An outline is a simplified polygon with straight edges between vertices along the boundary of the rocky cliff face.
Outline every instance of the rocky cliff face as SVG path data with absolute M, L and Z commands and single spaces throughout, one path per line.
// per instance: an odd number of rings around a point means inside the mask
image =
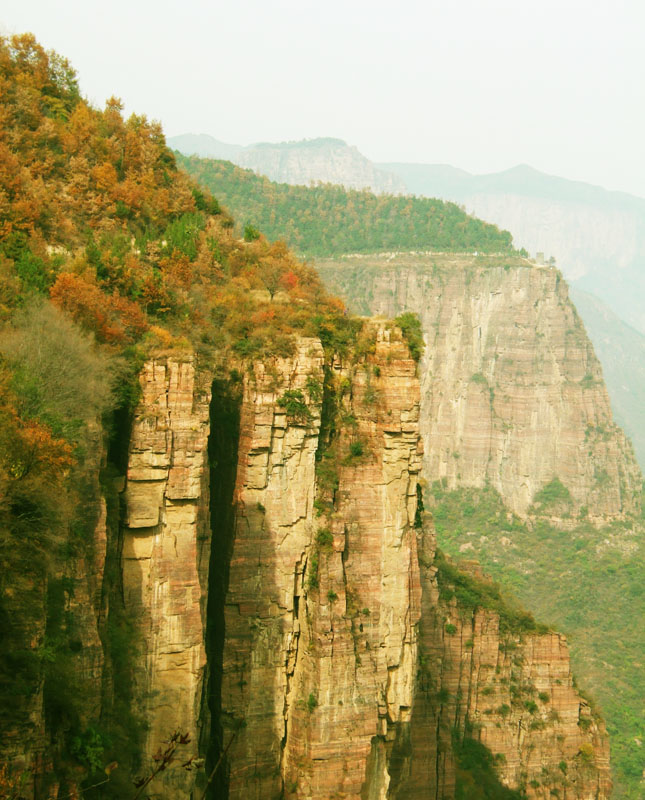
M 258 171 L 275 181 L 303 185 L 318 181 L 341 184 L 347 188 L 356 189 L 370 189 L 377 193 L 392 193 L 401 194 L 405 192 L 405 185 L 398 177 L 391 173 L 377 168 L 354 147 L 348 145 L 342 140 L 327 138 L 289 143 L 256 145 L 241 149 L 232 159 L 238 165 Z
M 641 476 L 630 445 L 613 421 L 599 363 L 558 271 L 532 266 L 518 258 L 504 263 L 494 257 L 412 255 L 353 258 L 320 265 L 321 275 L 359 310 L 391 316 L 406 310 L 420 314 L 427 345 L 422 369 L 421 421 L 425 450 L 425 470 L 430 479 L 444 479 L 448 487 L 493 485 L 516 514 L 526 515 L 539 492 L 556 477 L 566 488 L 564 507 L 555 510 L 561 515 L 586 509 L 592 517 L 607 519 L 634 512 L 638 508 Z
M 151 723 L 147 755 L 172 727 L 198 732 L 208 747 L 208 714 L 200 714 L 205 653 L 210 653 L 212 738 L 227 754 L 215 788 L 220 797 L 350 798 L 451 797 L 470 773 L 460 760 L 459 743 L 465 735 L 482 741 L 496 756 L 500 779 L 511 788 L 525 787 L 529 797 L 543 797 L 547 787 L 566 785 L 567 798 L 607 798 L 609 790 L 607 742 L 604 730 L 572 687 L 565 643 L 557 634 L 501 634 L 498 615 L 483 608 L 472 614 L 440 595 L 434 562 L 434 535 L 427 519 L 423 531 L 416 503 L 421 459 L 419 432 L 419 383 L 400 331 L 379 323 L 371 328 L 365 356 L 356 363 L 326 362 L 319 341 L 302 338 L 294 356 L 257 364 L 244 379 L 235 421 L 210 453 L 212 494 L 224 507 L 211 506 L 215 543 L 211 563 L 211 592 L 222 601 L 210 607 L 208 630 L 199 612 L 204 600 L 204 560 L 198 557 L 200 541 L 209 541 L 195 503 L 207 496 L 205 455 L 207 394 L 189 362 L 151 361 L 142 372 L 144 394 L 133 435 L 126 493 L 129 507 L 124 545 L 124 582 L 129 603 L 135 604 L 146 646 L 140 672 L 140 701 Z M 188 779 L 175 773 L 155 790 L 158 797 L 184 797 Z M 231 386 L 215 383 L 212 410 L 222 409 Z M 182 508 L 182 524 L 174 528 L 169 508 Z M 539 691 L 539 707 L 525 705 Z
M 230 751 L 229 797 L 273 797 L 284 787 L 285 797 L 360 797 L 374 738 L 409 716 L 412 699 L 419 597 L 419 580 L 413 523 L 418 466 L 418 388 L 413 364 L 399 335 L 381 328 L 376 331 L 375 354 L 355 371 L 335 363 L 326 381 L 334 384 L 340 406 L 337 412 L 339 427 L 322 458 L 327 473 L 334 473 L 328 495 L 315 495 L 316 452 L 320 453 L 320 400 L 311 402 L 306 416 L 291 416 L 277 404 L 280 394 L 305 389 L 306 381 L 324 381 L 322 351 L 318 342 L 303 342 L 296 359 L 277 363 L 279 390 L 275 389 L 276 377 L 261 370 L 247 387 L 242 407 L 235 535 L 226 608 L 222 701 L 223 719 L 246 720 Z M 382 369 L 378 379 L 371 376 L 376 364 Z M 382 783 L 385 776 L 379 773 L 372 780 Z
M 122 571 L 124 602 L 127 613 L 136 623 L 139 635 L 138 657 L 134 665 L 136 709 L 147 722 L 143 752 L 145 761 L 176 731 L 189 732 L 193 738 L 192 746 L 181 754 L 187 759 L 196 753 L 196 734 L 201 707 L 205 664 L 205 618 L 210 547 L 209 492 L 206 457 L 209 428 L 210 384 L 196 375 L 192 357 L 164 358 L 147 362 L 141 373 L 142 398 L 132 428 L 125 492 L 125 524 L 123 530 Z M 192 783 L 191 775 L 180 770 L 169 770 L 164 776 L 164 790 L 156 787 L 163 797 L 185 796 Z
M 567 280 L 579 282 L 579 286 L 601 298 L 623 319 L 645 333 L 645 317 L 642 306 L 645 227 L 643 223 L 644 199 L 623 192 L 609 191 L 597 186 L 541 173 L 527 165 L 519 165 L 503 172 L 484 175 L 473 175 L 446 165 L 378 164 L 380 168 L 394 173 L 404 180 L 408 191 L 418 195 L 443 198 L 465 206 L 468 211 L 511 232 L 517 247 L 525 247 L 534 255 L 538 250 L 556 258 Z
M 396 798 L 453 797 L 457 786 L 466 798 L 476 791 L 476 782 L 468 773 L 478 762 L 475 739 L 488 747 L 502 784 L 523 791 L 528 798 L 575 797 L 590 799 L 610 796 L 609 753 L 604 725 L 574 688 L 565 638 L 558 633 L 524 630 L 487 607 L 465 608 L 458 592 L 453 598 L 451 581 L 422 559 L 423 599 L 419 641 L 420 661 L 417 688 L 407 747 L 409 769 L 402 777 Z M 434 548 L 434 534 L 426 531 L 425 554 Z
M 565 643 L 558 634 L 506 629 L 499 613 L 480 602 L 465 606 L 438 572 L 432 523 L 418 505 L 421 462 L 420 389 L 415 366 L 398 327 L 367 322 L 353 358 L 330 360 L 317 339 L 300 338 L 294 356 L 255 363 L 245 375 L 222 380 L 197 370 L 193 356 L 160 356 L 147 362 L 140 375 L 142 395 L 132 426 L 125 484 L 120 485 L 123 513 L 120 536 L 113 542 L 114 502 L 97 507 L 92 561 L 76 565 L 92 579 L 67 602 L 83 641 L 77 666 L 87 725 L 100 715 L 99 683 L 113 682 L 114 652 L 104 663 L 99 638 L 109 593 L 98 591 L 105 561 L 117 555 L 124 608 L 133 626 L 131 709 L 146 722 L 138 774 L 149 774 L 156 752 L 176 730 L 191 735 L 181 760 L 206 756 L 206 769 L 182 770 L 179 760 L 146 787 L 147 795 L 172 800 L 201 795 L 209 772 L 220 763 L 209 789 L 216 798 L 258 798 L 380 800 L 413 797 L 450 798 L 467 789 L 481 765 L 463 755 L 475 747 L 498 791 L 525 790 L 527 798 L 543 798 L 555 787 L 571 800 L 609 798 L 607 738 L 603 727 L 573 688 Z M 56 765 L 31 751 L 40 771 L 55 775 Z M 75 793 L 81 773 L 60 783 L 61 791 Z

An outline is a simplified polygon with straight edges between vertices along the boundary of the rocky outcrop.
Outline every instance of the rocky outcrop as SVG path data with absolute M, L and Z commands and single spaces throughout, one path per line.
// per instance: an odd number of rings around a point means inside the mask
M 608 748 L 605 730 L 573 687 L 565 639 L 553 633 L 500 632 L 500 615 L 479 605 L 473 613 L 441 594 L 436 572 L 434 535 L 428 519 L 424 531 L 417 506 L 419 461 L 419 391 L 414 365 L 398 330 L 376 324 L 369 354 L 352 367 L 335 362 L 326 372 L 324 414 L 320 395 L 306 391 L 322 379 L 323 357 L 318 342 L 302 342 L 294 359 L 279 359 L 268 369 L 259 363 L 246 383 L 242 405 L 229 586 L 225 601 L 221 707 L 228 776 L 223 797 L 354 798 L 452 797 L 471 773 L 460 756 L 462 740 L 471 737 L 491 750 L 499 784 L 526 791 L 529 798 L 543 798 L 556 786 L 571 798 L 609 798 Z M 287 405 L 300 391 L 307 408 Z M 331 397 L 336 406 L 332 425 L 328 416 Z M 312 491 L 314 471 L 317 475 L 317 492 Z
M 336 432 L 323 456 L 319 439 L 321 399 L 309 401 L 307 413 L 298 418 L 285 413 L 279 399 L 323 379 L 323 353 L 318 342 L 303 342 L 294 361 L 285 358 L 275 365 L 279 381 L 261 369 L 247 385 L 242 410 L 235 539 L 227 600 L 222 699 L 223 718 L 245 721 L 230 750 L 229 798 L 275 796 L 284 787 L 285 797 L 361 797 L 373 737 L 386 734 L 389 726 L 410 715 L 416 654 L 415 625 L 418 617 L 419 587 L 415 534 L 411 525 L 416 504 L 418 393 L 413 364 L 399 335 L 381 328 L 375 331 L 375 353 L 356 372 L 336 362 L 327 380 L 334 383 L 342 406 L 338 420 L 351 418 L 349 425 Z M 321 515 L 321 497 L 315 502 L 316 452 L 334 476 L 333 497 Z M 380 377 L 373 377 L 373 367 L 380 365 Z
M 422 368 L 421 421 L 425 451 L 425 470 L 430 479 L 443 479 L 447 487 L 493 485 L 513 511 L 525 516 L 541 490 L 557 477 L 568 493 L 566 507 L 552 510 L 561 515 L 586 509 L 592 518 L 614 518 L 638 511 L 641 476 L 629 442 L 613 421 L 601 369 L 580 320 L 568 297 L 567 287 L 556 270 L 536 267 L 517 257 L 410 255 L 348 258 L 318 266 L 327 283 L 361 311 L 391 316 L 407 310 L 420 314 L 427 345 Z
M 193 743 L 181 753 L 187 759 L 196 753 L 196 733 L 202 697 L 205 663 L 205 619 L 210 541 L 208 498 L 207 444 L 209 431 L 210 386 L 206 376 L 197 377 L 192 356 L 155 358 L 144 365 L 140 378 L 142 396 L 132 428 L 125 492 L 125 524 L 123 530 L 122 558 L 123 592 L 126 611 L 137 624 L 137 656 L 134 667 L 136 709 L 147 722 L 144 746 L 144 763 L 149 764 L 153 753 L 176 731 L 189 732 Z M 173 768 L 153 785 L 159 797 L 184 797 L 192 782 L 192 775 Z
M 405 184 L 392 173 L 378 169 L 354 147 L 341 140 L 329 138 L 321 138 L 296 142 L 256 145 L 244 148 L 231 159 L 240 166 L 252 169 L 266 175 L 272 180 L 292 184 L 309 185 L 313 182 L 320 182 L 340 184 L 350 189 L 370 189 L 376 193 L 405 193 Z
M 483 743 L 502 785 L 523 792 L 527 798 L 582 798 L 588 800 L 611 797 L 608 741 L 604 724 L 574 687 L 565 637 L 553 632 L 521 629 L 521 620 L 511 624 L 496 611 L 481 605 L 467 608 L 453 593 L 450 582 L 427 559 L 434 550 L 434 535 L 430 526 L 426 528 L 422 563 L 423 599 L 419 641 L 419 673 L 406 753 L 408 770 L 404 770 L 393 798 L 452 798 L 459 783 L 462 793 L 475 786 L 472 771 L 480 772 L 487 761 L 473 741 Z
M 91 559 L 75 565 L 92 578 L 62 599 L 80 642 L 75 669 L 83 699 L 82 738 L 100 714 L 100 681 L 109 686 L 116 663 L 112 638 L 104 666 L 100 637 L 111 593 L 99 590 L 105 562 L 116 556 L 121 569 L 122 600 L 131 628 L 132 710 L 146 722 L 139 775 L 149 775 L 157 752 L 176 731 L 191 737 L 178 759 L 145 789 L 149 796 L 174 800 L 200 794 L 213 771 L 212 796 L 235 799 L 281 797 L 286 800 L 451 798 L 474 778 L 463 743 L 488 748 L 490 780 L 540 799 L 554 787 L 570 800 L 606 800 L 609 795 L 607 740 L 604 727 L 573 688 L 565 640 L 556 634 L 510 630 L 498 611 L 479 601 L 465 607 L 438 573 L 431 519 L 420 511 L 420 389 L 415 364 L 399 329 L 388 322 L 366 322 L 352 357 L 330 359 L 317 339 L 300 338 L 293 356 L 269 359 L 224 382 L 197 371 L 194 356 L 159 356 L 146 362 L 140 376 L 142 392 L 129 443 L 126 483 L 112 481 L 122 491 L 123 519 L 119 536 L 113 526 L 115 497 L 98 505 Z M 84 773 L 55 785 L 72 796 Z M 197 769 L 180 768 L 190 758 Z

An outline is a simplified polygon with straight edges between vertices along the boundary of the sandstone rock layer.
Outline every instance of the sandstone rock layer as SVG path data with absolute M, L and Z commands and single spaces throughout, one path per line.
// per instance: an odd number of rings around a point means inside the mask
M 125 492 L 125 522 L 122 547 L 123 592 L 126 611 L 137 624 L 138 642 L 135 674 L 137 711 L 147 722 L 144 756 L 145 764 L 176 730 L 190 733 L 194 742 L 182 756 L 196 755 L 196 733 L 201 704 L 205 663 L 205 621 L 210 535 L 208 508 L 209 491 L 206 458 L 209 427 L 209 382 L 197 378 L 192 357 L 182 359 L 167 357 L 146 362 L 140 377 L 142 396 L 132 428 Z M 180 770 L 169 770 L 162 789 L 154 783 L 159 797 L 182 797 L 192 783 L 192 776 Z
M 418 507 L 422 458 L 418 369 L 398 328 L 387 322 L 366 323 L 353 358 L 328 357 L 317 339 L 300 338 L 293 356 L 257 362 L 243 375 L 239 393 L 229 400 L 238 411 L 227 417 L 214 397 L 223 390 L 208 372 L 198 372 L 193 357 L 159 357 L 146 363 L 140 377 L 142 396 L 134 419 L 124 488 L 121 562 L 125 610 L 136 626 L 133 704 L 147 723 L 142 770 L 150 769 L 155 752 L 175 730 L 191 735 L 183 757 L 208 757 L 210 771 L 225 748 L 214 796 L 236 800 L 254 798 L 378 800 L 409 797 L 451 798 L 468 775 L 460 758 L 460 743 L 471 737 L 490 749 L 499 781 L 539 799 L 556 787 L 569 800 L 609 798 L 607 738 L 603 726 L 573 688 L 565 642 L 558 634 L 508 633 L 493 610 L 468 611 L 439 593 L 432 525 Z M 171 768 L 149 785 L 149 796 L 178 800 L 194 793 L 196 776 L 204 787 L 204 771 Z M 85 673 L 96 678 L 103 667 L 89 614 Z M 96 532 L 94 573 L 102 571 L 106 548 L 105 513 L 100 513 Z M 97 583 L 90 582 L 77 602 L 99 605 Z M 221 464 L 227 448 L 237 455 L 228 467 Z M 230 470 L 230 492 L 223 486 Z

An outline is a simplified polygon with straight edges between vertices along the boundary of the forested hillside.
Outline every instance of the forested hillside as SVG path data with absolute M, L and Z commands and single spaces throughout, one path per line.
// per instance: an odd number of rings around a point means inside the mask
M 0 310 L 5 320 L 33 296 L 48 297 L 104 343 L 117 346 L 158 339 L 166 344 L 175 336 L 197 337 L 201 343 L 231 344 L 240 352 L 260 349 L 260 340 L 288 348 L 281 336 L 304 329 L 307 306 L 312 302 L 319 312 L 340 316 L 340 305 L 327 297 L 314 271 L 297 261 L 282 244 L 269 245 L 259 234 L 249 243 L 236 239 L 231 218 L 210 195 L 199 190 L 177 167 L 158 124 L 136 115 L 123 119 L 120 100 L 111 98 L 103 111 L 91 107 L 80 95 L 73 70 L 61 56 L 47 53 L 28 35 L 3 43 L 0 55 L 4 86 L 3 123 L 0 134 L 2 224 L 0 230 Z M 271 304 L 269 314 L 250 317 L 279 290 L 300 303 Z M 253 343 L 247 339 L 253 327 Z
M 328 256 L 346 253 L 365 253 L 402 250 L 513 252 L 512 238 L 509 233 L 466 214 L 455 204 L 433 199 L 405 196 L 375 195 L 368 191 L 349 190 L 333 184 L 320 184 L 309 187 L 274 183 L 266 178 L 227 162 L 183 156 L 176 152 L 178 164 L 202 185 L 214 193 L 243 225 L 261 229 L 270 240 L 283 239 L 298 252 L 310 256 Z

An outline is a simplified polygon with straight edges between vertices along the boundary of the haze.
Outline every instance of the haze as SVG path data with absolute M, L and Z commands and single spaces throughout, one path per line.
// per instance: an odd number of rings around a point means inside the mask
M 122 2 L 103 4 L 76 1 L 25 0 L 0 14 L 4 34 L 32 31 L 40 42 L 68 57 L 78 71 L 82 91 L 100 106 L 112 94 L 122 97 L 127 109 L 162 121 L 167 136 L 188 132 L 207 133 L 221 140 L 240 144 L 329 136 L 345 139 L 375 161 L 447 163 L 478 173 L 501 170 L 522 162 L 551 173 L 645 196 L 645 161 L 642 157 L 645 123 L 642 89 L 645 82 L 645 58 L 641 39 L 645 21 L 645 6 L 637 2 L 543 0 L 536 2 L 465 0 L 391 3 L 360 0 L 318 3 L 289 0 L 239 0 L 235 2 Z

